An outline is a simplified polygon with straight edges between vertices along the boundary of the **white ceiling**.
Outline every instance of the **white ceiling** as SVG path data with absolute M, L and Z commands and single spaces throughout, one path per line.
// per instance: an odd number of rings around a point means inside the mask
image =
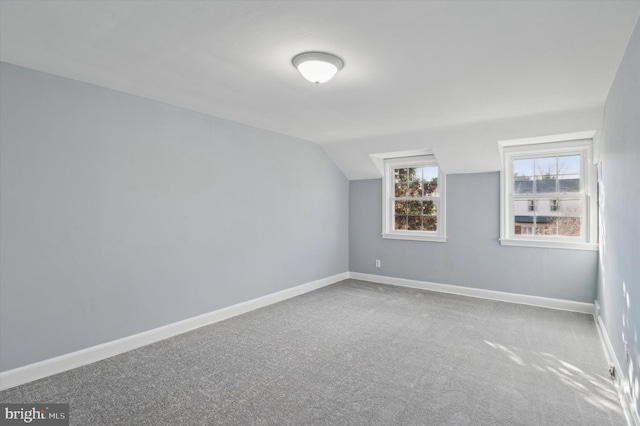
M 490 123 L 522 123 L 522 117 L 538 117 L 534 132 L 551 131 L 540 120 L 584 111 L 578 126 L 589 126 L 604 102 L 640 12 L 640 1 L 185 1 L 28 1 L 0 0 L 0 60 L 140 96 L 265 129 L 320 143 L 350 179 L 375 177 L 377 173 L 367 154 L 402 149 L 429 148 L 446 153 L 486 146 L 488 138 L 503 137 Z M 344 60 L 345 66 L 330 83 L 312 86 L 291 66 L 291 58 L 302 51 L 332 52 Z M 479 171 L 495 169 L 495 165 L 474 167 L 470 158 L 469 164 L 449 160 L 450 171 Z M 481 141 L 472 141 L 475 127 L 486 130 Z M 568 131 L 593 130 L 579 127 Z

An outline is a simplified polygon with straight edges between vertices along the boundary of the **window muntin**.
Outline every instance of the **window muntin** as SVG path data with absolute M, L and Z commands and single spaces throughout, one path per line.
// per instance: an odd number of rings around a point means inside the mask
M 514 187 L 513 189 L 515 194 L 531 194 L 580 192 L 580 166 L 582 162 L 580 153 L 575 155 L 550 156 L 516 159 L 513 160 L 512 171 L 513 169 Z
M 575 197 L 582 194 L 580 177 L 581 173 L 582 155 L 577 153 L 572 155 L 542 156 L 533 156 L 529 158 L 517 158 L 512 159 L 513 183 L 512 196 L 514 200 L 513 223 L 514 235 L 555 236 L 578 238 L 582 236 L 584 232 L 582 228 L 583 199 Z M 530 224 L 533 232 L 529 234 L 522 234 L 522 226 Z
M 502 195 L 503 199 L 501 241 L 502 245 L 525 245 L 570 248 L 596 249 L 595 239 L 596 233 L 594 220 L 596 207 L 593 167 L 591 160 L 591 140 L 506 147 L 504 151 L 504 165 L 502 183 Z
M 444 181 L 442 172 L 433 156 L 421 156 L 390 159 L 385 160 L 385 166 L 383 220 L 383 238 L 390 238 L 435 241 L 444 241 L 445 236 L 444 225 Z
M 394 190 L 394 230 L 433 231 L 437 231 L 437 205 L 439 200 L 438 193 L 438 166 L 429 166 L 427 167 L 403 167 L 393 168 Z

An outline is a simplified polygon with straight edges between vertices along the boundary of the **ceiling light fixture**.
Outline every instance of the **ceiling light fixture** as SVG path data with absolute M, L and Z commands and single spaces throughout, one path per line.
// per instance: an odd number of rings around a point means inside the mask
M 330 80 L 344 65 L 343 61 L 339 58 L 331 54 L 320 52 L 306 52 L 298 55 L 293 58 L 292 62 L 304 78 L 315 84 L 324 83 Z

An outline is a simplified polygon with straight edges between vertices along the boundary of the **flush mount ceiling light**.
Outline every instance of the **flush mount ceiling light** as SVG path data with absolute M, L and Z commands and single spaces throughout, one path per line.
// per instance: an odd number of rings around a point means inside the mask
M 320 52 L 306 52 L 298 55 L 293 58 L 292 62 L 305 79 L 316 84 L 327 82 L 345 65 L 341 59 L 331 54 Z

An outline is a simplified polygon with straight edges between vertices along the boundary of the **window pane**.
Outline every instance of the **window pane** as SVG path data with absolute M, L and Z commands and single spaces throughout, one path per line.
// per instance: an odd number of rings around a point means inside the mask
M 516 225 L 514 231 L 515 235 L 533 235 L 533 228 L 534 228 L 533 224 L 528 224 L 524 225 Z
M 410 181 L 409 187 L 408 196 L 413 197 L 422 197 L 422 184 L 420 180 L 415 180 L 411 182 Z
M 437 179 L 438 175 L 438 167 L 436 166 L 428 166 L 430 167 L 425 167 L 421 168 L 422 172 L 421 178 L 426 181 L 428 181 L 435 178 Z
M 514 193 L 519 194 L 528 194 L 533 193 L 533 180 L 531 176 L 516 176 L 514 183 Z
M 408 214 L 413 215 L 420 215 L 422 210 L 422 201 L 409 201 L 408 204 Z
M 420 174 L 420 169 L 412 168 L 408 168 L 407 180 L 410 181 L 418 180 L 420 179 L 419 172 Z
M 514 160 L 513 163 L 514 177 L 524 176 L 529 176 L 529 177 L 534 175 L 534 159 L 522 159 L 520 160 Z
M 436 207 L 434 201 L 424 201 L 422 205 L 422 214 L 427 215 L 435 215 L 436 213 Z
M 553 193 L 557 192 L 557 183 L 556 176 L 537 176 L 535 182 L 535 193 Z
M 409 216 L 408 219 L 408 230 L 421 230 L 422 226 L 422 217 L 420 216 Z
M 522 215 L 526 215 L 533 216 L 533 211 L 536 209 L 530 210 L 530 205 L 533 200 L 516 200 L 515 203 L 515 208 L 514 212 L 516 216 Z
M 423 195 L 428 196 L 437 196 L 438 178 L 438 167 L 433 166 L 431 167 L 424 167 L 421 169 L 422 175 Z
M 431 196 L 435 197 L 438 196 L 438 185 L 437 176 L 423 182 L 424 189 L 423 194 L 426 196 Z
M 581 236 L 581 218 L 577 217 L 562 217 L 558 219 L 558 235 L 564 236 L 577 237 Z
M 581 203 L 579 199 L 561 199 L 559 202 L 559 215 L 567 217 L 581 217 Z
M 534 165 L 534 159 L 513 160 L 514 180 L 514 193 L 519 194 L 524 194 L 533 193 Z
M 407 182 L 408 175 L 408 171 L 405 167 L 401 169 L 395 169 L 394 172 L 394 178 L 396 183 L 401 182 Z
M 533 215 L 529 215 L 525 216 L 516 215 L 514 218 L 514 234 L 526 234 L 528 233 L 523 231 L 530 230 L 529 234 L 532 234 L 533 227 L 534 223 L 534 219 Z
M 563 193 L 570 192 L 580 192 L 580 174 L 573 174 L 571 175 L 559 175 L 559 192 Z
M 395 201 L 395 214 L 400 215 L 408 214 L 407 213 L 407 201 Z
M 423 216 L 422 230 L 425 231 L 437 231 L 437 217 L 435 216 Z
M 396 183 L 395 186 L 395 197 L 404 197 L 407 195 L 408 185 L 407 183 Z
M 537 215 L 546 216 L 558 216 L 557 209 L 557 199 L 543 198 L 539 198 L 535 200 L 535 211 Z
M 406 230 L 407 226 L 407 216 L 401 216 L 398 215 L 394 216 L 394 229 L 397 230 Z
M 544 177 L 549 178 L 554 177 L 557 173 L 557 157 L 544 157 L 540 158 L 535 158 L 535 176 L 540 177 Z
M 535 233 L 537 235 L 557 235 L 557 218 L 552 216 L 536 216 L 536 220 Z
M 562 156 L 558 157 L 558 174 L 580 174 L 580 155 L 572 155 L 568 156 Z

